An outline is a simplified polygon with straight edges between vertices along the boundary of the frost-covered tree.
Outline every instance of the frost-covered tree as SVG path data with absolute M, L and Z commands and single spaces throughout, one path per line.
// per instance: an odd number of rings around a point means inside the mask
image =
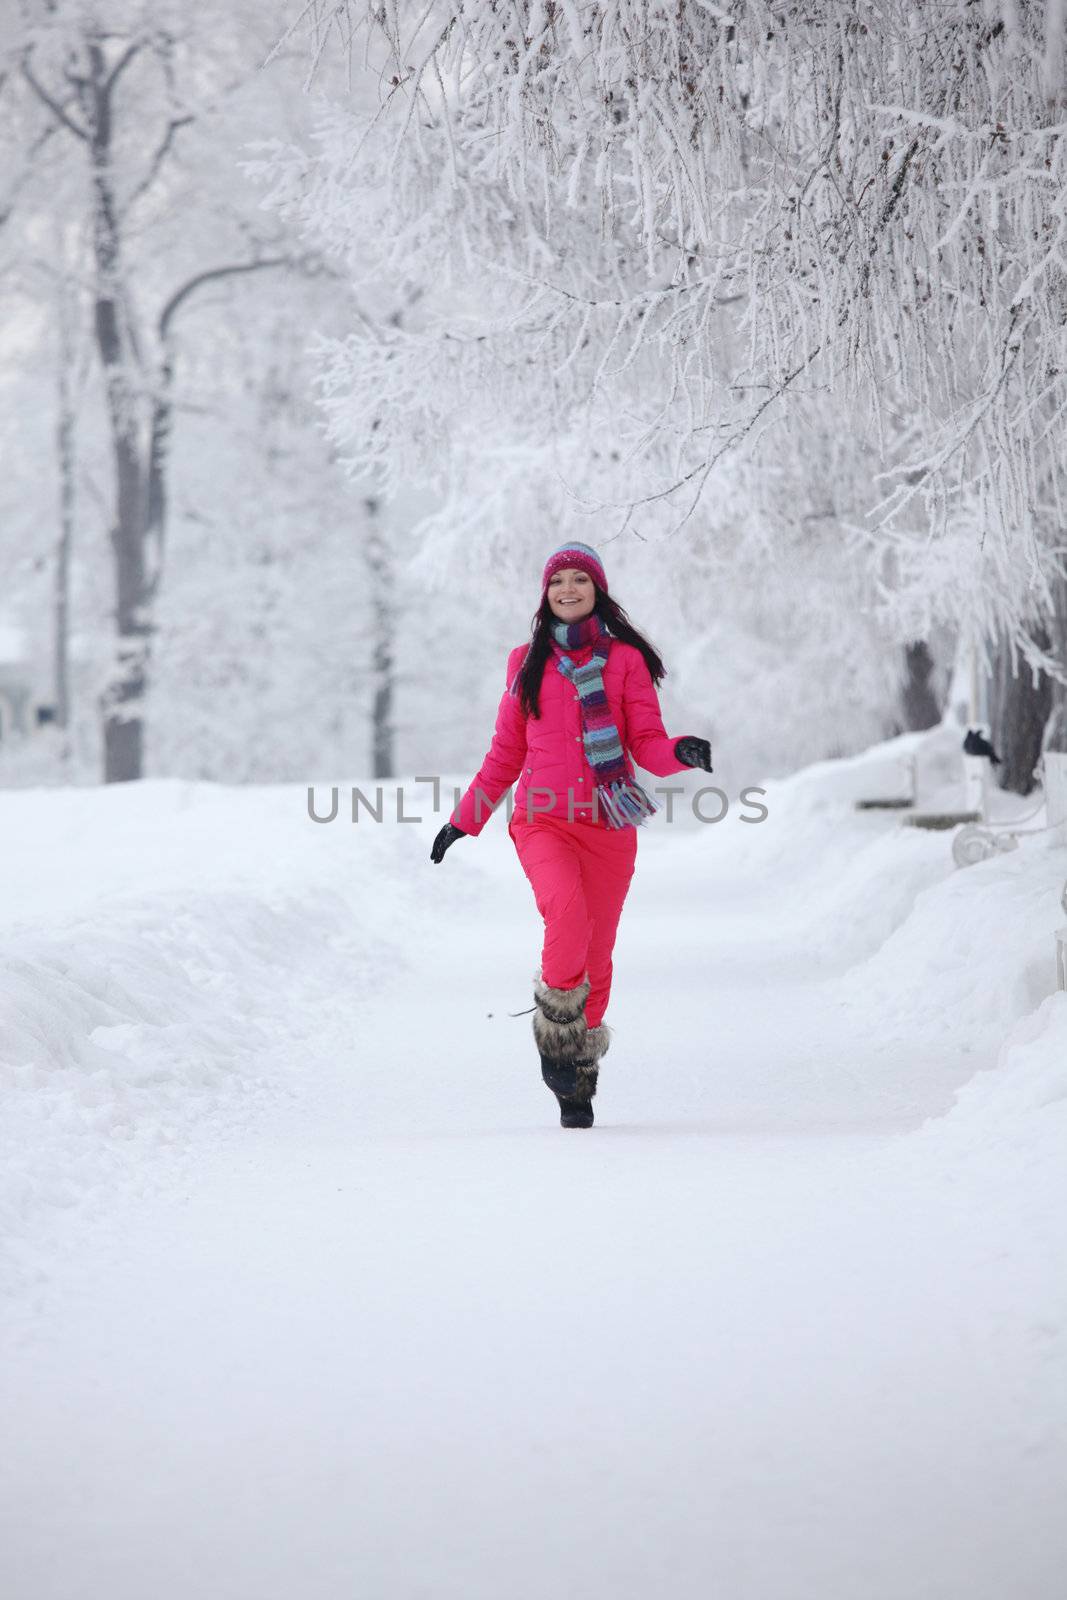
M 138 0 L 49 0 L 24 6 L 3 47 L 6 92 L 13 115 L 6 138 L 19 152 L 5 206 L 10 234 L 18 221 L 23 255 L 61 214 L 73 259 L 65 268 L 92 336 L 110 452 L 109 527 L 114 577 L 115 652 L 102 691 L 105 778 L 134 779 L 143 771 L 143 726 L 155 608 L 162 582 L 168 507 L 168 469 L 175 416 L 181 326 L 191 304 L 213 289 L 283 260 L 275 226 L 256 221 L 254 196 L 235 209 L 236 151 L 220 171 L 217 137 L 219 111 L 255 73 L 263 48 L 256 49 L 253 7 L 240 10 L 249 30 L 216 28 L 230 8 L 187 8 Z M 59 178 L 51 161 L 62 153 Z
M 365 74 L 349 102 L 323 115 L 315 167 L 279 173 L 279 188 L 312 235 L 350 255 L 357 230 L 362 271 L 417 283 L 424 292 L 419 323 L 394 331 L 364 321 L 324 354 L 334 427 L 352 453 L 392 483 L 414 468 L 435 471 L 443 485 L 477 479 L 495 440 L 521 451 L 530 472 L 558 471 L 561 442 L 590 427 L 613 442 L 613 469 L 599 484 L 561 472 L 558 504 L 569 515 L 586 496 L 615 523 L 653 537 L 707 514 L 728 477 L 753 502 L 762 477 L 803 484 L 805 422 L 813 408 L 852 445 L 868 491 L 834 533 L 872 572 L 887 623 L 907 642 L 948 623 L 979 644 L 1003 633 L 1030 661 L 1054 668 L 1035 624 L 1052 611 L 1063 546 L 1062 440 L 1067 381 L 1063 192 L 1067 179 L 1064 6 L 1021 0 L 955 0 L 935 8 L 912 0 L 726 0 L 626 0 L 367 4 L 311 1 L 293 17 L 313 28 L 313 62 L 342 47 Z M 795 495 L 761 535 L 795 548 L 798 520 L 818 507 Z

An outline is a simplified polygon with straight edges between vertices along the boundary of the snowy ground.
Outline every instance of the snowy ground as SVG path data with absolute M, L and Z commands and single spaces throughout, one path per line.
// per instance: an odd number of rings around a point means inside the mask
M 826 764 L 771 787 L 766 824 L 657 824 L 641 833 L 638 874 L 621 930 L 596 1129 L 564 1133 L 539 1078 L 526 1015 L 540 923 L 500 818 L 431 867 L 432 815 L 418 825 L 311 824 L 302 791 L 155 783 L 106 791 L 0 794 L 7 861 L 0 962 L 4 1265 L 0 1581 L 10 1600 L 431 1600 L 647 1600 L 1059 1600 L 1065 1561 L 1067 995 L 1055 994 L 1053 944 L 1067 855 L 1038 834 L 1013 854 L 957 872 L 946 836 L 903 829 L 894 813 L 855 813 L 852 798 L 890 783 L 901 740 L 854 763 Z

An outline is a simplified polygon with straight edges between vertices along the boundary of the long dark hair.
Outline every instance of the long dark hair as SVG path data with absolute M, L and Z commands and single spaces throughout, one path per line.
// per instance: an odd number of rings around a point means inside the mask
M 517 691 L 523 711 L 529 716 L 539 717 L 539 695 L 544 669 L 552 649 L 551 624 L 556 621 L 546 593 L 532 620 L 532 640 L 517 680 Z M 634 627 L 623 608 L 610 596 L 594 584 L 595 596 L 594 611 L 603 621 L 613 638 L 632 645 L 640 651 L 647 665 L 654 685 L 658 685 L 666 675 L 664 663 L 654 648 Z

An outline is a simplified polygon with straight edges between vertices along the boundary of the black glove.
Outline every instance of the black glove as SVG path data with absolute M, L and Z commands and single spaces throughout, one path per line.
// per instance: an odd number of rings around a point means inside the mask
M 708 740 L 692 736 L 685 736 L 677 741 L 674 746 L 674 752 L 677 759 L 692 768 L 698 768 L 710 773 L 713 771 L 711 760 L 711 747 Z
M 430 859 L 434 863 L 441 863 L 446 850 L 457 840 L 468 835 L 449 821 L 440 831 L 436 837 L 432 846 Z

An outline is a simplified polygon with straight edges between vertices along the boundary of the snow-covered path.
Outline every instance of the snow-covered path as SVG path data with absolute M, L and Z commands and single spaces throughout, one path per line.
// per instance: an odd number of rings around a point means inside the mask
M 258 997 L 265 1067 L 258 1092 L 194 1121 L 150 1177 L 151 1150 L 133 1149 L 114 1189 L 57 1229 L 27 1225 L 4 1365 L 3 1592 L 21 1600 L 261 1600 L 428 1597 L 727 1597 L 731 1600 L 1053 1600 L 1067 1554 L 1059 1513 L 1064 1493 L 1063 1300 L 1049 1267 L 1055 1194 L 1044 1126 L 1015 1169 L 979 1111 L 946 1117 L 957 1087 L 994 1062 L 1002 1034 L 949 1013 L 958 964 L 925 952 L 930 989 L 893 998 L 910 955 L 884 942 L 927 885 L 935 922 L 945 895 L 977 896 L 979 869 L 949 877 L 944 839 L 908 838 L 878 817 L 854 820 L 836 854 L 822 823 L 823 863 L 770 838 L 741 841 L 699 826 L 647 831 L 617 950 L 612 1043 L 592 1133 L 563 1132 L 539 1078 L 525 1016 L 539 922 L 500 821 L 434 869 L 425 860 L 432 826 L 364 832 L 361 881 L 339 886 L 337 836 L 325 830 L 272 858 L 271 916 L 297 918 L 272 977 L 283 1034 L 271 1037 L 269 994 Z M 174 870 L 195 948 L 228 882 L 248 890 L 241 862 L 217 850 L 211 893 Z M 1037 859 L 1009 862 L 1003 901 L 1028 915 L 1050 876 Z M 295 791 L 274 791 L 254 834 L 279 841 Z M 1045 1034 L 1067 1041 L 1064 1007 L 1045 1002 Z M 336 896 L 353 910 L 352 926 L 338 925 Z

